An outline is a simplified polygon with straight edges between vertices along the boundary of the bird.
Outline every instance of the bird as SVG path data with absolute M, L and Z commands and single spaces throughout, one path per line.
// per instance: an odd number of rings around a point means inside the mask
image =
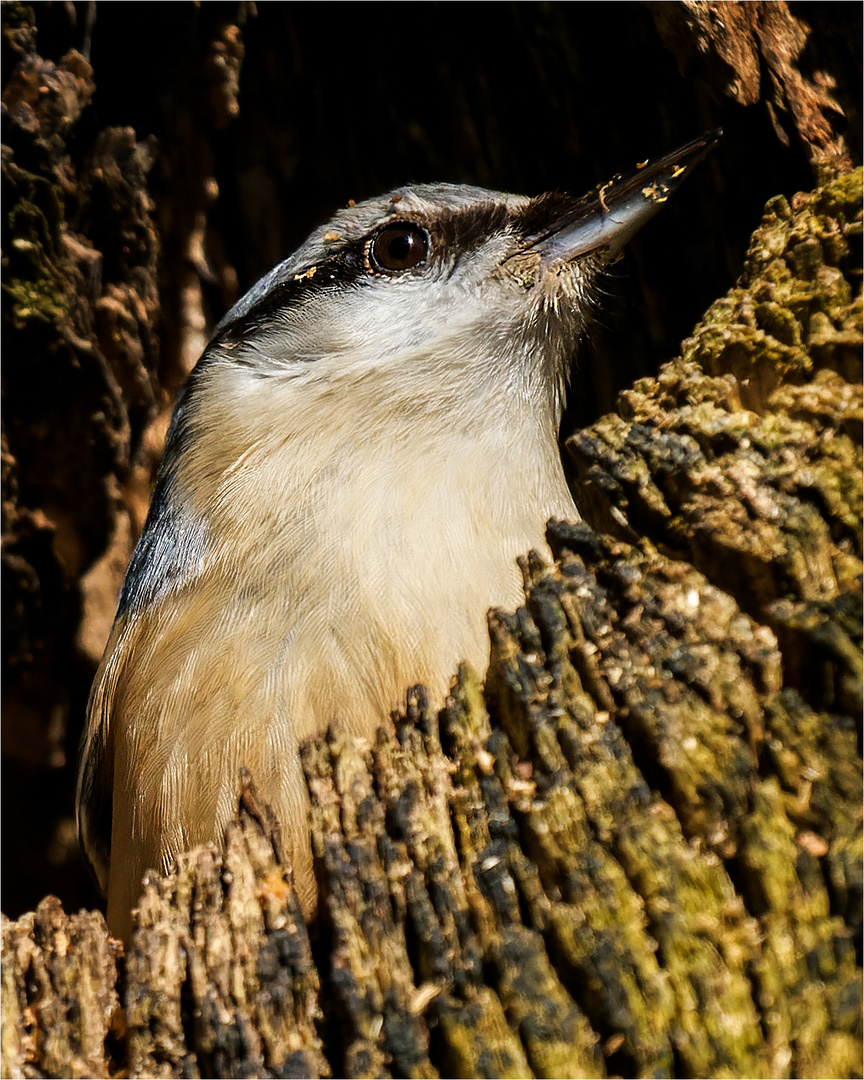
M 107 901 L 107 921 L 113 935 L 127 940 L 145 872 L 170 873 L 180 853 L 205 842 L 221 843 L 225 827 L 237 814 L 243 767 L 279 822 L 303 912 L 313 917 L 317 894 L 300 745 L 338 721 L 351 738 L 370 738 L 404 702 L 408 687 L 424 683 L 432 701 L 443 702 L 460 662 L 484 674 L 488 663 L 487 611 L 518 606 L 523 593 L 517 558 L 532 549 L 551 562 L 544 531 L 549 518 L 579 519 L 564 473 L 558 439 L 575 346 L 588 329 L 597 278 L 718 140 L 714 131 L 579 197 L 557 191 L 530 198 L 459 184 L 414 184 L 342 209 L 251 289 L 224 317 L 177 398 L 148 515 L 123 581 L 115 622 L 91 691 L 79 759 L 76 818 L 82 847 Z

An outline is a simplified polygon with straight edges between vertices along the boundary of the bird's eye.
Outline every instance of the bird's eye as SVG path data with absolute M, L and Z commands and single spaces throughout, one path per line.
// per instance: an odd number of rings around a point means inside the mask
M 429 249 L 429 236 L 424 228 L 409 222 L 399 222 L 386 225 L 379 230 L 372 240 L 369 251 L 369 258 L 373 269 L 396 273 L 416 267 L 426 259 Z

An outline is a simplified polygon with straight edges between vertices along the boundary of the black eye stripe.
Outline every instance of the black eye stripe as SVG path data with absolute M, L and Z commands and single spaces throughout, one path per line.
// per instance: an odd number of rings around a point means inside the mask
M 394 278 L 428 263 L 445 263 L 449 255 L 455 266 L 455 254 L 479 248 L 495 229 L 504 229 L 509 214 L 505 206 L 489 203 L 462 211 L 442 210 L 426 225 L 409 219 L 391 219 L 364 236 L 343 239 L 338 245 L 332 241 L 342 239 L 334 234 L 330 239 L 332 248 L 321 253 L 313 263 L 297 263 L 278 280 L 272 282 L 243 313 L 222 326 L 211 344 L 231 345 L 240 342 L 286 310 L 316 295 L 354 286 L 371 273 Z
M 388 223 L 380 228 L 372 237 L 368 247 L 367 255 L 370 267 L 373 271 L 395 274 L 414 268 L 426 260 L 430 246 L 429 234 L 424 228 L 412 222 L 400 222 Z

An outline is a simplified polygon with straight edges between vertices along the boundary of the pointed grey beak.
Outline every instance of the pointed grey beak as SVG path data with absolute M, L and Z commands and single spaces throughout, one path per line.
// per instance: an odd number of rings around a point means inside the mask
M 639 165 L 629 174 L 615 177 L 587 194 L 542 233 L 530 238 L 527 248 L 541 252 L 540 270 L 547 270 L 593 252 L 601 253 L 612 262 L 636 232 L 648 221 L 678 188 L 707 153 L 715 146 L 722 134 L 720 128 L 684 145 L 654 162 L 647 161 Z

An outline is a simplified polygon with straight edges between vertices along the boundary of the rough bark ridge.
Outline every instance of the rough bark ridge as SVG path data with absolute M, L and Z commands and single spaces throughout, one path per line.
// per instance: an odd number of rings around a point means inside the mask
M 679 68 L 715 90 L 747 106 L 765 99 L 776 137 L 787 144 L 793 135 L 801 140 L 812 165 L 817 169 L 827 165 L 830 170 L 851 167 L 848 142 L 835 121 L 845 114 L 851 119 L 859 110 L 859 101 L 850 93 L 851 87 L 841 86 L 817 65 L 811 68 L 805 52 L 813 46 L 810 28 L 800 15 L 801 3 L 791 6 L 783 0 L 738 3 L 686 0 L 680 4 L 647 1 L 660 35 L 679 63 Z
M 101 131 L 85 166 L 75 168 L 67 146 L 95 89 L 90 64 L 74 50 L 56 64 L 37 55 L 33 27 L 24 20 L 19 26 L 5 26 L 4 46 L 18 61 L 3 94 L 4 141 L 2 169 L 6 213 L 3 222 L 4 333 L 15 359 L 4 366 L 3 491 L 5 669 L 10 681 L 3 694 L 8 736 L 19 740 L 13 751 L 26 761 L 63 758 L 63 710 L 68 707 L 69 673 L 77 636 L 85 649 L 94 630 L 81 616 L 82 595 L 99 584 L 91 569 L 122 515 L 121 480 L 129 470 L 131 443 L 156 406 L 158 343 L 155 326 L 159 303 L 156 275 L 158 249 L 146 179 L 153 159 L 128 127 Z M 60 717 L 47 731 L 43 719 L 46 711 Z M 82 589 L 78 579 L 91 571 Z M 94 634 L 101 643 L 103 627 Z
M 272 830 L 250 796 L 222 855 L 205 848 L 185 856 L 175 877 L 148 880 L 119 981 L 100 915 L 65 916 L 49 898 L 35 914 L 3 925 L 3 1076 L 263 1076 L 860 1076 L 861 768 L 859 730 L 861 617 L 861 171 L 793 199 L 770 202 L 737 287 L 711 308 L 677 359 L 621 397 L 618 409 L 570 441 L 586 523 L 550 525 L 556 568 L 525 559 L 526 607 L 490 617 L 491 661 L 485 693 L 464 669 L 441 716 L 431 715 L 418 688 L 394 727 L 366 749 L 334 732 L 305 753 L 323 907 L 311 947 Z

